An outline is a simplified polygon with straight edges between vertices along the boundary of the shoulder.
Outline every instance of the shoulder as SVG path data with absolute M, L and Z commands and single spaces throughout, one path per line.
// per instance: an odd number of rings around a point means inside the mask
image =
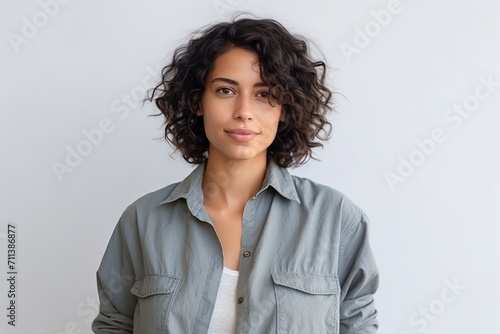
M 343 192 L 328 185 L 319 183 L 307 178 L 292 175 L 292 179 L 298 196 L 301 202 L 302 202 L 306 205 L 315 202 L 320 201 L 324 203 L 328 203 L 331 205 L 342 205 L 347 211 L 355 213 L 359 211 L 359 207 Z
M 298 195 L 301 200 L 303 199 L 307 201 L 313 199 L 318 196 L 323 200 L 338 201 L 349 200 L 347 196 L 342 192 L 330 186 L 316 182 L 310 179 L 293 175 L 292 174 L 292 179 Z
M 140 220 L 140 218 L 145 218 L 148 216 L 157 214 L 158 210 L 160 210 L 160 203 L 170 196 L 170 195 L 179 184 L 181 182 L 177 182 L 166 186 L 160 189 L 153 191 L 142 196 L 127 206 L 122 215 L 120 220 L 124 222 L 128 222 Z
M 330 186 L 316 182 L 310 179 L 296 176 L 292 176 L 293 183 L 302 206 L 307 210 L 318 210 L 327 215 L 333 215 L 333 218 L 341 222 L 346 233 L 351 228 L 363 221 L 367 221 L 366 213 L 343 192 Z

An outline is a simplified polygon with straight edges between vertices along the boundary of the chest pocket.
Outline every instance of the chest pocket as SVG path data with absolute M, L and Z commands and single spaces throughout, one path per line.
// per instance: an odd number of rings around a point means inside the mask
M 337 276 L 326 276 L 307 273 L 283 272 L 281 273 L 273 273 L 272 275 L 277 303 L 277 333 L 337 333 L 339 325 L 339 308 L 340 288 Z
M 135 281 L 131 289 L 131 293 L 138 297 L 134 317 L 134 322 L 133 331 L 138 333 L 167 332 L 167 318 L 177 291 L 178 284 L 181 279 L 165 276 L 146 276 Z

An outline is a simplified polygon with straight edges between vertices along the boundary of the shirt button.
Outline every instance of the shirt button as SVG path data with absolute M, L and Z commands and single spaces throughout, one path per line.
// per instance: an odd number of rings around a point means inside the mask
M 248 251 L 244 251 L 243 254 L 244 257 L 249 257 L 251 254 L 252 253 Z
M 237 301 L 239 303 L 237 304 L 242 304 L 244 300 L 244 298 L 243 297 L 239 297 Z

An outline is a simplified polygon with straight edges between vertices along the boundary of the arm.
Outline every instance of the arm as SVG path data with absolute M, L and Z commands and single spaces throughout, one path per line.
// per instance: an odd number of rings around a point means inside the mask
M 347 229 L 341 240 L 340 248 L 339 271 L 339 276 L 341 287 L 340 324 L 340 333 L 376 333 L 378 328 L 377 311 L 374 304 L 373 294 L 375 293 L 378 287 L 379 279 L 378 270 L 369 244 L 368 231 L 368 220 L 365 214 L 360 210 L 361 213 L 355 221 Z
M 96 333 L 133 333 L 133 318 L 136 302 L 136 297 L 131 294 L 130 290 L 134 281 L 134 272 L 132 262 L 129 253 L 126 237 L 123 230 L 122 221 L 121 219 L 113 232 L 97 273 L 97 284 L 100 302 L 99 313 L 92 324 L 92 330 Z

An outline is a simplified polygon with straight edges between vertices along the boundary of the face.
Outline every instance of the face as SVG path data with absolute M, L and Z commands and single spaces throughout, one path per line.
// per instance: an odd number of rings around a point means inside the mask
M 233 48 L 218 57 L 215 61 L 213 71 L 207 76 L 199 113 L 204 119 L 205 132 L 209 141 L 209 159 L 216 158 L 235 160 L 266 159 L 267 149 L 275 138 L 279 121 L 283 119 L 281 104 L 274 103 L 270 104 L 268 99 L 269 89 L 261 80 L 257 54 L 255 52 L 239 48 Z

